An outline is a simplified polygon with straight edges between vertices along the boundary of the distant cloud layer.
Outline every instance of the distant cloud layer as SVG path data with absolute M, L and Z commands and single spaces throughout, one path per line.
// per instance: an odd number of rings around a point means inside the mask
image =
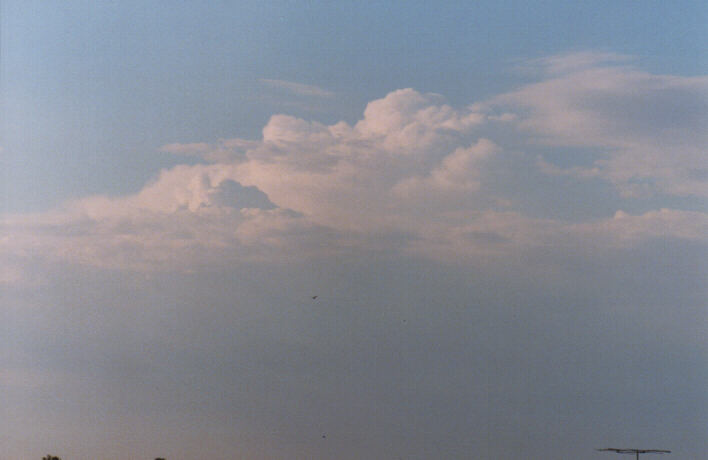
M 606 63 L 623 63 L 621 56 L 582 53 L 575 55 L 557 56 L 540 61 L 542 68 L 548 71 L 550 77 L 494 99 L 493 104 L 507 105 L 523 113 L 518 127 L 538 136 L 538 141 L 552 145 L 592 147 L 602 149 L 603 155 L 589 169 L 573 171 L 579 178 L 594 170 L 627 195 L 662 193 L 683 196 L 708 196 L 708 172 L 705 155 L 708 138 L 708 78 L 649 74 L 627 65 L 613 66 Z
M 352 125 L 344 122 L 328 125 L 284 115 L 274 115 L 263 129 L 262 140 L 226 139 L 212 143 L 168 144 L 162 151 L 200 157 L 206 164 L 182 165 L 166 170 L 136 194 L 122 197 L 94 196 L 69 202 L 59 209 L 36 215 L 5 216 L 0 247 L 9 259 L 0 282 L 15 283 L 20 278 L 22 260 L 68 261 L 92 266 L 146 270 L 185 270 L 246 260 L 304 256 L 356 249 L 372 250 L 387 245 L 398 251 L 444 260 L 493 256 L 500 257 L 539 247 L 567 245 L 582 248 L 627 246 L 650 239 L 673 238 L 705 242 L 708 238 L 708 215 L 697 209 L 671 209 L 659 197 L 705 198 L 708 194 L 708 168 L 704 157 L 708 139 L 708 78 L 648 74 L 632 66 L 621 56 L 584 53 L 535 60 L 532 65 L 541 70 L 541 80 L 494 98 L 459 109 L 447 104 L 442 96 L 402 88 L 368 104 L 361 120 Z M 580 221 L 537 215 L 520 204 L 511 190 L 525 188 L 535 201 L 546 199 L 536 188 L 551 176 L 618 192 L 617 200 L 654 199 L 655 208 L 631 214 L 618 207 L 601 219 L 588 211 Z M 261 80 L 265 84 L 305 96 L 334 97 L 333 93 L 316 87 L 277 80 Z M 590 161 L 574 162 L 571 149 L 589 149 Z M 544 154 L 545 149 L 569 149 L 564 159 Z

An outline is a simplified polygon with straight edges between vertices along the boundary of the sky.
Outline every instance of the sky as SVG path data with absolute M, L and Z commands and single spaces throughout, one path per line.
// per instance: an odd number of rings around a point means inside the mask
M 708 451 L 708 47 L 708 7 L 702 2 L 425 1 L 317 2 L 6 1 L 0 2 L 0 459 L 37 459 L 49 453 L 67 460 L 180 459 L 598 459 L 610 456 L 596 447 L 671 449 L 671 459 L 699 459 Z

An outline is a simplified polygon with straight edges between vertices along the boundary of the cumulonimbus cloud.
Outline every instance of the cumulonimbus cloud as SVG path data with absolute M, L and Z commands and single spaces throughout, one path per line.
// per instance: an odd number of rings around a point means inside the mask
M 508 178 L 553 175 L 579 180 L 601 180 L 629 196 L 634 184 L 650 184 L 655 193 L 705 196 L 708 177 L 701 175 L 706 134 L 697 128 L 706 120 L 705 99 L 706 79 L 652 75 L 622 64 L 621 60 L 584 55 L 555 57 L 535 64 L 549 68 L 541 81 L 483 102 L 456 109 L 439 96 L 402 88 L 368 104 L 359 122 L 327 124 L 276 114 L 267 122 L 260 140 L 222 139 L 211 143 L 167 144 L 162 151 L 201 157 L 206 164 L 176 166 L 162 172 L 138 193 L 121 197 L 94 196 L 68 202 L 59 209 L 35 215 L 4 216 L 0 249 L 14 261 L 37 257 L 103 267 L 144 270 L 183 269 L 261 259 L 305 256 L 343 250 L 372 249 L 395 239 L 397 250 L 445 260 L 462 257 L 500 257 L 543 245 L 586 245 L 625 246 L 653 238 L 675 238 L 706 242 L 708 231 L 707 215 L 694 210 L 662 209 L 632 214 L 621 212 L 600 219 L 593 215 L 580 222 L 533 215 L 517 205 L 504 188 L 521 186 Z M 592 166 L 560 166 L 524 151 L 524 145 L 592 147 L 603 153 Z M 20 272 L 12 269 L 2 279 L 11 283 Z

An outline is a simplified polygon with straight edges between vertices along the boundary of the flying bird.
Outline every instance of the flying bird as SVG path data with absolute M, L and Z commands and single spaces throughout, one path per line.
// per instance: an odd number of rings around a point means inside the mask
M 311 297 L 313 298 L 312 299 L 314 300 L 318 298 L 318 296 L 316 295 Z

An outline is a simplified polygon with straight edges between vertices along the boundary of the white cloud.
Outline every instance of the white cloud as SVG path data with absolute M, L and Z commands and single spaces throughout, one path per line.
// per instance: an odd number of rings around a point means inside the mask
M 641 183 L 657 192 L 685 196 L 708 196 L 708 170 L 706 166 L 706 148 L 708 141 L 708 78 L 650 74 L 632 67 L 607 65 L 606 61 L 622 61 L 621 57 L 610 55 L 578 54 L 553 57 L 539 61 L 552 76 L 538 83 L 528 85 L 516 91 L 496 97 L 491 104 L 516 109 L 520 114 L 520 127 L 538 136 L 538 141 L 550 145 L 600 148 L 604 155 L 587 171 L 574 170 L 576 176 L 595 176 L 595 170 L 630 197 Z M 561 172 L 547 167 L 547 172 Z
M 414 177 L 434 176 L 439 182 L 456 180 L 462 186 L 467 179 L 469 185 L 478 178 L 470 161 L 464 178 L 444 174 L 443 168 L 455 158 L 473 154 L 465 150 L 475 139 L 472 131 L 484 121 L 483 115 L 467 110 L 457 110 L 443 103 L 440 96 L 422 94 L 409 89 L 394 92 L 368 105 L 361 120 L 352 126 L 342 122 L 330 126 L 282 115 L 274 116 L 264 128 L 262 144 L 246 153 L 248 160 L 237 165 L 238 182 L 258 187 L 278 206 L 301 212 L 316 223 L 346 231 L 379 230 L 401 226 L 396 222 L 406 218 L 407 200 L 394 190 L 398 183 Z
M 436 167 L 425 177 L 412 177 L 404 180 L 395 185 L 393 189 L 394 194 L 406 197 L 419 196 L 424 196 L 439 192 L 461 193 L 478 191 L 481 185 L 480 178 L 484 164 L 484 160 L 499 150 L 498 146 L 489 140 L 482 138 L 469 147 L 458 147 L 455 151 L 444 157 L 440 164 Z
M 704 120 L 706 79 L 651 75 L 628 67 L 600 65 L 612 56 L 579 55 L 543 60 L 551 77 L 483 103 L 455 109 L 440 96 L 403 88 L 368 104 L 359 122 L 328 125 L 285 115 L 274 115 L 264 127 L 261 140 L 222 139 L 212 143 L 168 144 L 161 150 L 204 157 L 210 164 L 182 165 L 163 171 L 137 194 L 120 197 L 93 196 L 69 202 L 59 209 L 38 215 L 8 216 L 2 221 L 1 251 L 14 261 L 31 257 L 111 268 L 189 270 L 204 266 L 353 250 L 377 250 L 396 239 L 396 249 L 441 259 L 508 257 L 528 249 L 566 245 L 570 247 L 625 246 L 655 238 L 675 238 L 706 242 L 708 236 L 705 213 L 666 209 L 634 215 L 619 212 L 610 218 L 568 222 L 528 214 L 505 195 L 504 187 L 533 185 L 508 182 L 512 179 L 544 174 L 580 179 L 604 178 L 628 194 L 655 190 L 677 194 L 706 194 L 706 178 L 701 175 L 706 134 L 696 129 Z M 590 166 L 559 166 L 542 157 L 525 159 L 520 147 L 545 145 L 591 147 L 604 153 Z M 5 283 L 17 282 L 20 276 L 13 263 L 0 276 Z M 518 143 L 512 150 L 504 146 L 511 137 Z

